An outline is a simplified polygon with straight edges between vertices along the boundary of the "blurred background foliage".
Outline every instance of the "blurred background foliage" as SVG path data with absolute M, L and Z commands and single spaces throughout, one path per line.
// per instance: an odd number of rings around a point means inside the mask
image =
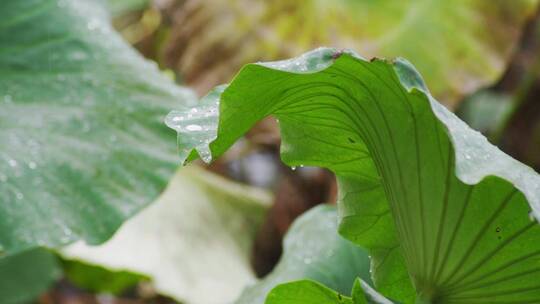
M 457 0 L 449 1 L 415 0 L 400 1 L 382 0 L 291 1 L 283 0 L 107 0 L 114 25 L 126 40 L 148 58 L 157 62 L 166 75 L 192 88 L 201 96 L 216 85 L 229 82 L 242 65 L 249 62 L 283 59 L 297 55 L 318 46 L 329 46 L 355 49 L 365 57 L 404 57 L 414 63 L 424 77 L 434 96 L 515 158 L 540 171 L 540 9 L 536 0 Z M 243 225 L 214 236 L 219 227 L 204 227 L 194 234 L 208 233 L 207 243 L 216 242 L 212 258 L 219 262 L 222 256 L 238 255 L 244 276 L 220 287 L 231 288 L 231 300 L 240 293 L 243 285 L 269 273 L 279 261 L 282 251 L 282 240 L 294 219 L 317 204 L 335 202 L 337 189 L 332 174 L 319 168 L 288 168 L 279 161 L 279 132 L 274 120 L 268 119 L 259 124 L 223 157 L 206 169 L 238 182 L 273 191 L 275 195 L 269 208 L 271 197 L 257 192 L 260 198 L 250 198 L 236 215 L 230 207 L 238 204 L 239 196 L 226 191 L 231 185 L 225 184 L 218 194 L 200 194 L 207 179 L 178 191 L 176 198 L 195 197 L 206 204 L 204 208 L 188 207 L 197 214 L 226 223 L 224 216 L 236 216 Z M 40 249 L 0 260 L 0 273 L 9 274 L 10 280 L 0 277 L 0 299 L 5 303 L 182 303 L 197 303 L 196 290 L 172 292 L 170 287 L 160 289 L 159 280 L 172 280 L 166 270 L 184 270 L 183 276 L 204 277 L 225 275 L 200 266 L 199 272 L 181 264 L 197 251 L 181 250 L 167 262 L 153 261 L 143 254 L 138 258 L 145 263 L 122 263 L 114 259 L 115 248 L 137 251 L 141 247 L 156 247 L 161 241 L 136 244 L 128 239 L 130 232 L 141 220 L 134 219 L 126 224 L 113 239 L 95 252 L 90 249 L 68 249 L 60 254 Z M 162 246 L 189 248 L 186 238 L 172 235 Z M 189 234 L 197 225 L 169 228 Z M 26 281 L 25 298 L 16 288 Z M 145 210 L 139 217 L 152 218 Z M 146 270 L 137 264 L 151 265 Z M 186 217 L 176 221 L 190 221 Z M 207 287 L 214 283 L 202 282 Z
M 446 1 L 419 0 L 397 1 L 365 1 L 343 0 L 332 1 L 310 0 L 305 1 L 191 0 L 182 1 L 160 0 L 151 2 L 152 8 L 143 12 L 140 20 L 147 30 L 137 31 L 137 38 L 129 26 L 124 32 L 139 48 L 143 53 L 176 72 L 180 79 L 203 95 L 217 84 L 227 82 L 245 62 L 264 61 L 295 56 L 315 47 L 328 46 L 354 49 L 367 58 L 376 56 L 390 58 L 401 56 L 413 62 L 425 78 L 435 97 L 449 105 L 453 105 L 460 97 L 496 80 L 504 68 L 513 49 L 514 43 L 519 37 L 523 22 L 534 13 L 536 1 L 472 0 Z

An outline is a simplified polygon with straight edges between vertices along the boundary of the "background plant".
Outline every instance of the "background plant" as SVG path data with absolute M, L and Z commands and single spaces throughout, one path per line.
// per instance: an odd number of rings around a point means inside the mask
M 7 1 L 0 5 L 4 21 L 0 22 L 0 67 L 4 76 L 0 82 L 2 142 L 0 169 L 0 243 L 5 257 L 0 260 L 0 299 L 6 303 L 24 302 L 35 297 L 64 274 L 65 279 L 39 301 L 63 302 L 66 294 L 73 294 L 73 284 L 94 292 L 129 294 L 152 301 L 173 301 L 133 287 L 155 284 L 158 292 L 197 304 L 197 293 L 159 287 L 166 279 L 157 272 L 145 271 L 141 261 L 115 269 L 114 258 L 105 249 L 114 245 L 115 239 L 97 252 L 106 252 L 96 263 L 95 256 L 79 253 L 83 260 L 59 261 L 54 251 L 33 248 L 45 246 L 56 248 L 80 239 L 95 244 L 107 240 L 122 222 L 155 200 L 173 174 L 179 162 L 171 136 L 161 122 L 169 109 L 185 110 L 196 104 L 195 94 L 172 83 L 170 70 L 165 75 L 131 49 L 110 26 L 108 13 L 101 3 L 92 1 Z M 248 61 L 292 56 L 324 42 L 339 46 L 354 46 L 366 55 L 407 55 L 424 73 L 435 95 L 448 104 L 455 104 L 460 96 L 494 80 L 505 66 L 524 21 L 533 11 L 536 1 L 517 1 L 508 8 L 506 2 L 487 5 L 481 1 L 447 6 L 426 2 L 395 4 L 379 1 L 372 6 L 344 1 L 332 6 L 316 1 L 295 5 L 278 2 L 268 5 L 254 4 L 256 14 L 248 16 L 233 8 L 248 5 L 242 2 L 214 2 L 212 6 L 196 1 L 177 3 L 156 2 L 154 8 L 147 8 L 148 1 L 110 1 L 109 7 L 122 34 L 146 55 L 156 59 L 161 66 L 173 69 L 178 79 L 186 81 L 202 93 L 218 82 L 227 82 L 239 67 Z M 211 170 L 235 179 L 276 190 L 277 196 L 268 217 L 262 217 L 269 197 L 263 193 L 249 198 L 224 191 L 218 179 L 195 170 L 182 170 L 185 182 L 169 186 L 179 192 L 161 212 L 178 215 L 181 222 L 191 214 L 202 214 L 200 221 L 213 224 L 184 226 L 183 236 L 217 245 L 224 253 L 214 258 L 238 262 L 244 274 L 240 280 L 219 280 L 232 299 L 244 284 L 255 279 L 248 260 L 252 259 L 259 276 L 272 269 L 279 256 L 280 239 L 296 216 L 317 203 L 336 200 L 336 187 L 331 173 L 311 167 L 293 171 L 280 164 L 276 156 L 279 137 L 275 123 L 266 120 L 226 155 L 212 166 Z M 307 252 L 306 269 L 280 273 L 279 267 L 261 284 L 259 297 L 280 280 L 308 278 L 319 281 L 343 294 L 350 292 L 354 279 L 327 280 L 314 274 L 320 265 L 310 261 L 316 257 Z M 411 43 L 419 36 L 432 37 L 428 30 L 436 28 L 462 37 L 444 55 L 427 52 L 422 43 Z M 193 274 L 202 291 L 220 273 L 218 268 Z M 159 240 L 159 230 L 147 228 L 136 217 L 124 230 L 139 226 L 140 232 L 149 232 L 147 240 Z M 175 255 L 171 263 L 190 259 L 195 264 L 203 258 L 187 254 Z M 429 39 L 434 47 L 457 41 L 438 35 L 436 39 Z M 314 290 L 340 298 L 336 293 L 311 283 L 298 283 L 316 286 Z M 229 223 L 231 230 L 220 229 L 220 218 L 236 218 Z M 366 284 L 358 281 L 356 290 L 372 294 Z M 175 275 L 188 277 L 189 269 L 181 265 Z M 330 258 L 343 255 L 329 243 Z M 151 252 L 150 245 L 140 245 L 142 256 Z M 185 137 L 181 152 L 194 144 Z M 169 212 L 178 203 L 186 212 Z M 147 209 L 139 218 L 151 218 L 152 209 Z M 197 201 L 209 203 L 203 209 L 195 208 Z M 246 227 L 249 232 L 241 235 L 235 232 L 241 227 Z M 386 37 L 383 44 L 374 40 L 374 35 Z M 493 28 L 499 29 L 496 37 L 486 33 Z M 219 36 L 215 29 L 236 35 Z M 255 29 L 255 34 L 243 32 L 245 28 Z M 202 181 L 189 187 L 185 186 L 193 180 Z M 220 298 L 218 292 L 203 295 Z M 282 266 L 292 260 L 283 256 Z M 236 185 L 226 184 L 226 188 L 236 189 Z M 437 18 L 439 13 L 452 18 Z M 369 284 L 369 276 L 360 276 Z M 435 27 L 422 26 L 428 21 Z

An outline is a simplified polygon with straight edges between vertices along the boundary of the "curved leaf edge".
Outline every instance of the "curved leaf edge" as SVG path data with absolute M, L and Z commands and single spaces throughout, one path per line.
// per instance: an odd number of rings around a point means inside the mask
M 445 127 L 453 146 L 455 161 L 456 177 L 464 183 L 470 185 L 474 185 L 491 176 L 498 177 L 510 183 L 525 196 L 532 210 L 532 215 L 540 222 L 540 175 L 531 168 L 508 155 L 492 144 L 479 132 L 471 128 L 435 99 L 429 91 L 422 77 L 412 64 L 404 58 L 399 57 L 392 60 L 380 58 L 372 58 L 370 62 L 380 61 L 386 64 L 391 65 L 402 86 L 406 89 L 409 94 L 420 94 L 429 100 L 432 113 Z M 220 99 L 222 94 L 226 92 L 229 85 L 220 85 L 213 89 L 209 94 L 202 98 L 198 106 L 194 107 L 187 111 L 204 108 L 199 115 L 205 115 L 206 121 L 214 123 L 217 128 L 212 128 L 203 136 L 199 136 L 196 145 L 186 146 L 184 138 L 192 138 L 194 134 L 189 134 L 191 130 L 182 127 L 175 123 L 175 119 L 184 115 L 185 111 L 170 111 L 165 120 L 165 124 L 178 132 L 178 141 L 183 143 L 184 151 L 180 155 L 181 161 L 185 164 L 199 158 L 208 163 L 222 155 L 227 150 L 214 145 L 222 128 Z M 293 74 L 315 74 L 329 68 L 342 56 L 349 56 L 357 60 L 367 61 L 363 57 L 348 49 L 342 50 L 326 47 L 321 47 L 294 58 L 280 61 L 254 63 L 245 65 L 236 75 L 230 83 L 232 85 L 248 66 L 256 65 Z M 286 164 L 293 166 L 300 165 L 283 159 Z M 479 154 L 479 147 L 489 152 Z M 496 167 L 491 163 L 495 158 L 498 162 Z M 229 142 L 227 148 L 234 143 Z
M 358 277 L 354 282 L 350 297 L 339 293 L 314 280 L 307 279 L 288 282 L 277 285 L 269 292 L 266 298 L 265 304 L 284 303 L 298 303 L 298 301 L 306 301 L 306 303 L 312 303 L 308 301 L 315 299 L 318 303 L 331 304 L 337 304 L 341 303 L 348 304 L 365 304 L 369 303 L 378 304 L 392 304 L 392 302 L 374 290 L 371 286 Z
M 400 58 L 389 60 L 375 58 L 370 61 L 390 65 L 401 86 L 411 95 L 416 95 L 429 102 L 431 113 L 443 126 L 453 149 L 454 164 L 456 177 L 465 184 L 474 185 L 493 178 L 507 182 L 521 192 L 532 210 L 531 219 L 540 219 L 540 177 L 535 171 L 500 151 L 497 147 L 488 142 L 484 136 L 470 128 L 456 116 L 435 100 L 429 92 L 420 75 L 410 63 L 404 59 Z M 342 51 L 331 48 L 321 48 L 292 59 L 274 62 L 251 64 L 244 66 L 230 84 L 233 85 L 244 71 L 255 65 L 292 74 L 315 74 L 329 68 L 342 57 L 347 57 L 365 62 L 366 60 L 349 50 Z M 219 156 L 234 143 L 237 138 L 221 140 L 220 145 L 215 145 L 218 134 L 223 131 L 221 116 L 224 106 L 219 104 L 222 93 L 227 93 L 227 88 L 221 86 L 222 90 L 219 95 L 214 91 L 202 100 L 207 107 L 210 103 L 219 108 L 210 115 L 205 114 L 216 124 L 214 131 L 204 135 L 198 134 L 200 144 L 194 146 L 183 158 L 184 162 L 192 160 L 198 155 L 207 162 L 214 158 Z M 194 133 L 183 125 L 174 123 L 174 119 L 185 114 L 177 111 L 170 114 L 166 120 L 167 125 L 179 132 L 179 140 L 193 137 Z M 282 154 L 283 161 L 292 166 L 301 165 L 289 159 Z M 243 134 L 248 130 L 235 129 L 232 133 Z M 258 121 L 261 117 L 253 119 L 252 123 Z M 496 166 L 492 165 L 494 160 L 497 160 Z

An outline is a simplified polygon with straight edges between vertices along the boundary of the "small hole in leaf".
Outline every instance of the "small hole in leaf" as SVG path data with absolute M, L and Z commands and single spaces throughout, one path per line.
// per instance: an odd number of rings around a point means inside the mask
M 357 142 L 353 139 L 349 137 L 348 139 L 350 143 L 355 143 Z

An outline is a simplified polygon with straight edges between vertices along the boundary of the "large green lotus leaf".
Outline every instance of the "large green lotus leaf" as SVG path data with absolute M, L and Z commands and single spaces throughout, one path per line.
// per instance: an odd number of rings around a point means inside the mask
M 343 295 L 349 295 L 355 279 L 359 277 L 371 283 L 369 271 L 370 267 L 370 261 L 366 251 L 360 247 L 342 238 L 337 231 L 337 215 L 336 208 L 328 205 L 321 205 L 305 213 L 294 222 L 284 239 L 283 254 L 279 262 L 272 272 L 263 279 L 252 286 L 246 288 L 235 304 L 262 304 L 271 289 L 282 283 L 304 279 L 314 280 L 337 291 Z
M 240 293 L 244 286 L 254 281 L 255 277 L 250 265 L 252 246 L 259 227 L 271 202 L 271 197 L 267 192 L 234 183 L 195 167 L 185 167 L 177 173 L 162 196 L 153 204 L 125 223 L 111 239 L 102 245 L 93 247 L 80 243 L 73 244 L 62 251 L 64 258 L 104 267 L 114 272 L 128 271 L 142 274 L 150 278 L 158 292 L 175 298 L 183 303 L 197 303 L 214 304 L 231 303 Z
M 0 258 L 0 303 L 5 304 L 16 304 L 29 303 L 43 292 L 56 280 L 61 276 L 61 269 L 54 254 L 44 249 L 39 248 L 8 257 Z
M 172 111 L 167 120 L 168 125 L 180 132 L 181 137 L 216 139 L 209 145 L 213 157 L 217 157 L 257 121 L 271 114 L 279 120 L 282 136 L 282 157 L 288 165 L 324 166 L 335 172 L 339 182 L 340 230 L 342 235 L 368 249 L 372 258 L 373 277 L 377 289 L 390 298 L 407 303 L 417 301 L 427 303 L 531 303 L 540 301 L 540 286 L 535 280 L 540 272 L 540 228 L 534 219 L 540 217 L 540 177 L 536 172 L 503 153 L 432 98 L 419 75 L 408 61 L 400 59 L 392 62 L 381 60 L 366 61 L 353 53 L 322 48 L 287 61 L 246 65 L 216 101 L 210 95 L 203 106 L 212 109 L 201 115 L 215 118 L 203 120 L 189 118 L 190 111 Z M 213 128 L 202 124 L 217 124 L 216 108 L 219 103 L 219 125 L 217 133 L 205 134 L 200 130 Z
M 106 240 L 122 222 L 156 198 L 174 172 L 176 148 L 169 141 L 171 134 L 161 123 L 169 107 L 192 101 L 193 92 L 177 87 L 160 73 L 156 66 L 146 61 L 126 44 L 111 27 L 106 11 L 94 0 L 27 0 L 21 1 L 2 1 L 0 5 L 0 158 L 0 247 L 7 253 L 13 253 L 38 245 L 52 247 L 81 239 L 94 244 Z

